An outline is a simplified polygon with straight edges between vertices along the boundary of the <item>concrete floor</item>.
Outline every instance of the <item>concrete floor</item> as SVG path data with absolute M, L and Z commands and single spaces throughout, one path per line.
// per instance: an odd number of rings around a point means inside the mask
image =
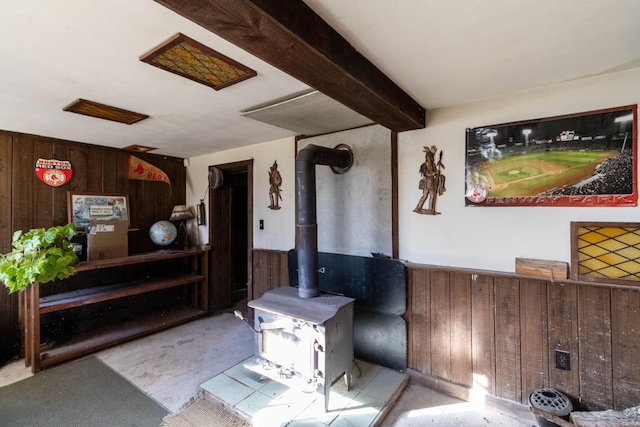
M 198 392 L 198 386 L 239 363 L 253 354 L 253 332 L 242 322 L 229 313 L 224 313 L 196 321 L 147 337 L 96 353 L 100 359 L 172 412 L 176 412 Z M 379 425 L 383 427 L 464 426 L 501 426 L 528 427 L 536 425 L 534 417 L 529 414 L 521 414 L 520 418 L 476 404 L 463 401 L 411 383 L 404 391 L 387 416 Z M 0 386 L 31 376 L 29 369 L 24 367 L 24 361 L 20 360 L 0 368 Z

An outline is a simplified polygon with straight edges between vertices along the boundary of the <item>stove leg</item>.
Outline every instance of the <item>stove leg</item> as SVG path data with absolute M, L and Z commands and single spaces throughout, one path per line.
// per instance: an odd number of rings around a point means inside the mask
M 329 410 L 329 403 L 330 391 L 331 387 L 326 385 L 325 385 L 324 389 L 325 397 L 325 412 L 328 412 Z
M 349 391 L 351 387 L 351 370 L 349 369 L 344 375 L 344 379 L 347 391 Z

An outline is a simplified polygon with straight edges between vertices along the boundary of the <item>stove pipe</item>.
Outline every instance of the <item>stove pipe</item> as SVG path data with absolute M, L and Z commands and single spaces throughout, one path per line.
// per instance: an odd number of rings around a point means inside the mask
M 353 154 L 351 148 L 345 144 L 341 144 L 332 149 L 311 144 L 300 150 L 296 158 L 295 170 L 296 174 L 296 219 L 298 271 L 298 297 L 303 298 L 312 298 L 319 295 L 318 284 L 318 257 L 317 234 L 315 165 L 329 165 L 333 171 L 340 174 L 348 171 L 353 163 Z

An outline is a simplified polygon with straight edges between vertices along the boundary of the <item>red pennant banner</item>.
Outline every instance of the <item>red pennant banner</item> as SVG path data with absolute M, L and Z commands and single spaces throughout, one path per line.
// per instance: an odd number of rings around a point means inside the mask
M 130 155 L 128 163 L 128 171 L 127 178 L 137 180 L 162 181 L 170 185 L 170 180 L 168 176 L 165 172 L 145 161 Z
M 53 187 L 59 187 L 69 182 L 73 174 L 71 163 L 68 161 L 63 161 L 52 159 L 47 159 L 39 158 L 35 164 L 35 174 L 41 181 Z

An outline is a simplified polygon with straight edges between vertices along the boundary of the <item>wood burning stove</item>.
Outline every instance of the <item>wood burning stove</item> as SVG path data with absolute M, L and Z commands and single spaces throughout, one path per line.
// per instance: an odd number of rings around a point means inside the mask
M 248 306 L 254 309 L 254 329 L 258 334 L 256 345 L 256 358 L 247 367 L 277 381 L 311 391 L 318 389 L 325 394 L 325 410 L 328 409 L 330 387 L 343 375 L 348 389 L 350 385 L 350 375 L 354 357 L 353 332 L 353 313 L 354 299 L 340 295 L 323 293 L 318 290 L 318 260 L 316 210 L 315 165 L 328 165 L 337 173 L 346 173 L 354 162 L 351 148 L 342 144 L 333 149 L 310 144 L 301 150 L 296 159 L 296 227 L 298 251 L 298 288 L 284 287 L 267 292 L 261 298 L 249 302 Z
M 325 395 L 325 409 L 328 409 L 330 387 L 343 376 L 348 389 L 353 361 L 353 311 L 354 299 L 338 295 L 322 294 L 314 298 L 307 299 L 299 297 L 297 288 L 283 287 L 265 293 L 261 298 L 249 302 L 248 306 L 254 309 L 254 327 L 258 334 L 256 342 L 256 358 L 244 366 L 251 370 L 287 385 L 310 392 L 317 390 Z

